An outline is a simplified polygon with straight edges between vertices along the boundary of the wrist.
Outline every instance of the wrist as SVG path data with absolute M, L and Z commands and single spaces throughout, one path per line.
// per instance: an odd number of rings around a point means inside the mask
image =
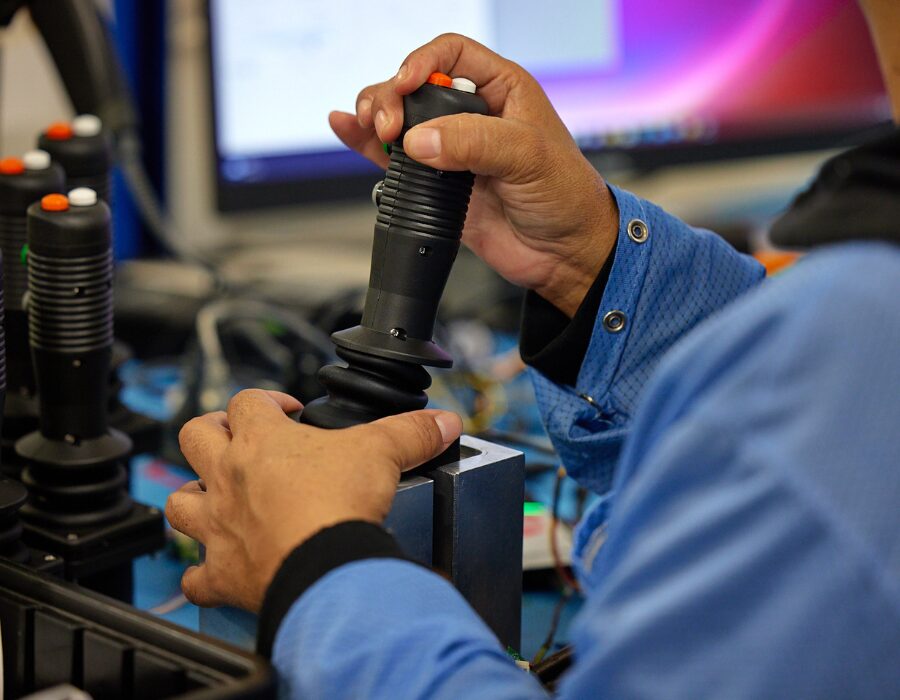
M 619 214 L 618 207 L 612 194 L 601 177 L 596 175 L 597 189 L 588 199 L 593 201 L 595 206 L 586 208 L 585 214 L 578 223 L 578 229 L 568 236 L 544 282 L 533 287 L 534 291 L 561 311 L 569 318 L 573 318 L 615 248 L 619 226 Z

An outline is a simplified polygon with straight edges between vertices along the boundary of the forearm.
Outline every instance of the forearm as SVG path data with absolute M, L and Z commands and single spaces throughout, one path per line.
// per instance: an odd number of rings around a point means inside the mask
M 421 566 L 402 559 L 387 534 L 370 525 L 343 524 L 320 534 L 316 551 L 298 549 L 277 577 L 263 612 L 261 646 L 264 652 L 274 638 L 273 661 L 283 681 L 283 694 L 288 697 L 369 698 L 452 698 L 467 697 L 516 698 L 545 697 L 540 687 L 510 660 L 495 637 L 448 582 Z M 361 557 L 332 568 L 308 587 L 310 574 L 320 566 L 330 567 L 341 558 Z M 356 539 L 352 547 L 338 546 L 332 535 L 342 529 Z M 286 608 L 282 606 L 293 588 L 301 595 Z M 323 552 L 322 548 L 341 551 Z

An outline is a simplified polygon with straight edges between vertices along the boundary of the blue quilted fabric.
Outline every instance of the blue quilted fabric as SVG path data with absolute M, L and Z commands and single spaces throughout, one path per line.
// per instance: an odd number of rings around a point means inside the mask
M 609 490 L 622 443 L 642 389 L 667 350 L 698 323 L 761 281 L 765 271 L 754 259 L 738 253 L 715 233 L 692 228 L 654 205 L 616 187 L 611 187 L 621 214 L 615 261 L 575 390 L 558 385 L 532 369 L 537 398 L 547 430 L 570 476 L 601 495 Z M 617 309 L 627 315 L 625 328 L 613 334 L 603 326 L 604 315 Z M 629 224 L 636 219 L 645 222 L 650 233 L 642 244 L 628 236 Z

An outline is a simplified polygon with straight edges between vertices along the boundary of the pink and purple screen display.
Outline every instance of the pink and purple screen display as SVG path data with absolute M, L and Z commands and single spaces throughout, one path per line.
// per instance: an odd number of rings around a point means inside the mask
M 455 0 L 451 16 L 444 1 L 419 0 L 387 34 L 371 30 L 377 20 L 345 20 L 363 11 L 356 0 L 331 0 L 328 4 L 291 0 L 217 0 L 211 4 L 211 25 L 219 165 L 222 179 L 234 182 L 288 180 L 360 173 L 367 168 L 365 161 L 342 146 L 327 126 L 328 109 L 352 109 L 359 87 L 388 77 L 410 49 L 447 29 L 467 33 L 522 65 L 536 76 L 580 145 L 588 150 L 616 147 L 649 148 L 708 143 L 741 144 L 814 135 L 843 135 L 888 119 L 889 110 L 867 26 L 856 0 Z M 260 15 L 257 4 L 269 9 Z
M 889 117 L 888 105 L 865 21 L 855 1 L 841 0 L 619 0 L 612 22 L 613 45 L 600 64 L 569 65 L 565 70 L 534 71 L 569 128 L 584 145 L 640 145 L 646 141 L 739 140 L 868 125 Z

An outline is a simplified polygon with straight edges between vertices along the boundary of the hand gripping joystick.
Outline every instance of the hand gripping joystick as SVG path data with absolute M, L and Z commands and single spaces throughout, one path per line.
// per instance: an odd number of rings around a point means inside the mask
M 488 114 L 487 106 L 470 81 L 432 73 L 428 83 L 404 98 L 404 125 L 399 139 L 391 145 L 390 163 L 384 181 L 376 191 L 377 214 L 369 284 L 361 325 L 332 334 L 339 355 L 348 366 L 325 366 L 318 375 L 329 396 L 311 402 L 301 414 L 301 422 L 325 428 L 340 428 L 427 406 L 425 391 L 432 381 L 423 366 L 450 367 L 453 359 L 431 339 L 438 305 L 458 250 L 474 179 L 472 172 L 442 172 L 414 161 L 402 149 L 403 136 L 412 127 L 436 117 L 462 113 Z

